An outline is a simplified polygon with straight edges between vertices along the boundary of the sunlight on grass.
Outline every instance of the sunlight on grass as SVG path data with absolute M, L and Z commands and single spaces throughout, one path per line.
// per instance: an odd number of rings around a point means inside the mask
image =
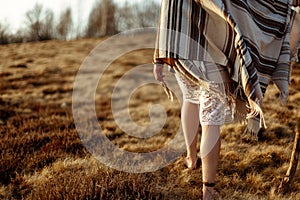
M 201 167 L 191 171 L 185 168 L 182 155 L 173 163 L 155 172 L 138 174 L 121 172 L 107 167 L 95 160 L 84 146 L 77 133 L 72 114 L 71 100 L 74 78 L 81 63 L 89 52 L 99 43 L 102 39 L 84 39 L 75 41 L 64 42 L 50 41 L 42 43 L 13 44 L 0 47 L 0 52 L 7 52 L 0 55 L 1 62 L 0 107 L 0 155 L 1 159 L 0 170 L 0 199 L 186 199 L 201 199 L 202 178 Z M 243 139 L 244 124 L 232 124 L 223 126 L 221 135 L 222 141 L 221 157 L 217 182 L 217 187 L 220 191 L 223 199 L 256 199 L 289 200 L 300 199 L 300 179 L 298 170 L 287 194 L 277 194 L 276 190 L 285 174 L 289 164 L 296 125 L 299 121 L 300 89 L 299 84 L 300 66 L 296 66 L 293 71 L 290 89 L 291 93 L 287 106 L 282 106 L 277 99 L 278 92 L 272 84 L 266 94 L 264 108 L 268 128 L 263 131 L 259 142 L 248 142 Z M 120 129 L 115 122 L 111 110 L 111 96 L 114 85 L 123 74 L 136 65 L 152 61 L 152 50 L 143 50 L 127 54 L 119 58 L 112 64 L 103 78 L 105 84 L 99 85 L 95 99 L 95 104 L 99 123 L 108 139 L 118 147 L 131 152 L 151 152 L 166 146 L 175 135 L 180 124 L 180 108 L 178 102 L 172 103 L 168 100 L 161 87 L 144 88 L 132 94 L 132 99 L 128 102 L 131 116 L 137 124 L 142 125 L 149 123 L 149 106 L 153 103 L 160 103 L 166 107 L 167 119 L 163 129 L 157 134 L 152 137 L 145 139 L 129 136 Z M 16 63 L 22 63 L 28 67 L 12 67 Z M 76 50 L 70 55 L 72 49 Z M 157 159 L 166 159 L 162 157 Z

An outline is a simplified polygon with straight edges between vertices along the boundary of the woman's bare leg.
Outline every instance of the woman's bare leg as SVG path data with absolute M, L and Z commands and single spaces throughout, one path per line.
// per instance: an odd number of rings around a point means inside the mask
M 219 159 L 220 151 L 220 147 L 221 143 L 220 138 L 220 126 L 216 125 L 204 125 L 206 126 L 202 126 L 202 134 L 201 139 L 200 152 L 202 163 L 202 169 L 203 183 L 205 182 L 214 183 L 217 173 Z M 212 193 L 216 192 L 211 188 L 209 188 L 203 184 L 203 200 L 210 199 L 211 193 Z
M 187 150 L 187 154 L 186 163 L 189 168 L 193 168 L 195 166 L 197 159 L 197 133 L 199 125 L 199 109 L 198 105 L 187 101 L 184 101 L 182 107 L 181 114 L 181 118 L 182 126 L 186 144 Z
M 293 24 L 291 31 L 290 38 L 290 42 L 291 54 L 293 55 L 295 52 L 299 42 L 300 36 L 300 14 L 296 14 Z

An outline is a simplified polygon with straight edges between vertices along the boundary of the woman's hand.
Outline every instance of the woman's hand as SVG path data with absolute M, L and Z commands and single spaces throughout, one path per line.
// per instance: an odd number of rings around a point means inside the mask
M 165 76 L 163 72 L 163 65 L 165 64 L 159 63 L 154 63 L 153 73 L 156 80 L 160 82 L 160 83 L 167 95 L 170 100 L 173 101 L 173 96 L 172 92 L 168 87 L 166 83 L 164 82 L 164 78 Z
M 164 79 L 165 75 L 163 73 L 163 64 L 159 63 L 155 63 L 154 65 L 153 72 L 154 76 L 157 81 L 164 82 Z

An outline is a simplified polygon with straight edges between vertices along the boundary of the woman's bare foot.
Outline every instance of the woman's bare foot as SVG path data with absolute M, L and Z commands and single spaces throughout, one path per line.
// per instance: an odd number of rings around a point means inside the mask
M 216 200 L 220 199 L 220 195 L 219 192 L 214 189 L 214 185 L 216 184 L 213 183 L 204 183 L 203 186 L 203 200 Z
M 184 158 L 184 163 L 187 168 L 192 169 L 196 169 L 197 165 L 197 160 L 198 160 L 197 156 L 194 158 L 190 157 L 192 156 L 188 156 Z

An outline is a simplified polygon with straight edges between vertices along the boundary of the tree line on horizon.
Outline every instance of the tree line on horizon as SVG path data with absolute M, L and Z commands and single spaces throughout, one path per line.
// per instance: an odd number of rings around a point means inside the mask
M 11 33 L 8 25 L 0 22 L 0 44 L 17 43 L 50 40 L 55 39 L 64 40 L 84 38 L 99 37 L 116 34 L 122 31 L 135 28 L 150 27 L 156 26 L 159 13 L 159 6 L 157 2 L 153 0 L 144 1 L 139 3 L 130 4 L 126 1 L 123 6 L 118 6 L 110 0 L 97 0 L 93 6 L 90 12 L 86 23 L 83 25 L 79 23 L 75 26 L 72 16 L 72 9 L 69 7 L 60 13 L 60 14 L 56 20 L 54 13 L 51 9 L 45 8 L 40 4 L 37 3 L 31 10 L 27 11 L 24 17 L 25 17 L 26 28 L 19 29 L 15 33 Z

